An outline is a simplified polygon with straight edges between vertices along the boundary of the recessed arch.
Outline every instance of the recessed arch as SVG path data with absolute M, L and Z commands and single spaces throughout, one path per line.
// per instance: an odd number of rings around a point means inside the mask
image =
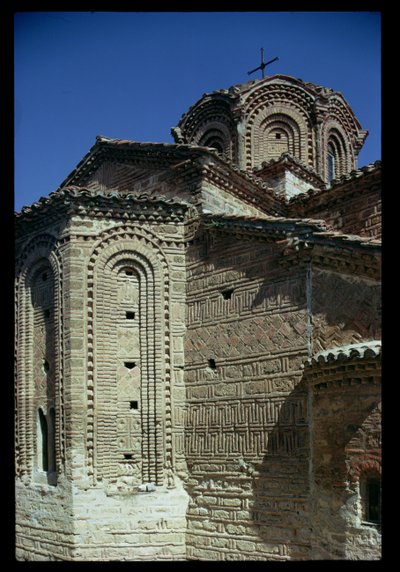
M 263 162 L 278 158 L 283 153 L 287 152 L 307 164 L 311 149 L 312 155 L 312 148 L 309 144 L 310 133 L 304 116 L 295 109 L 284 105 L 269 105 L 255 110 L 254 114 L 248 119 L 246 133 L 246 162 L 248 167 L 260 166 Z M 275 138 L 277 134 L 281 136 L 279 139 Z
M 340 177 L 349 172 L 355 167 L 355 157 L 347 136 L 341 125 L 336 122 L 331 120 L 326 123 L 324 127 L 322 142 L 324 162 L 324 178 L 329 182 Z
M 136 435 L 140 441 L 142 463 L 139 470 L 141 482 L 151 481 L 161 485 L 163 478 L 163 469 L 166 459 L 172 460 L 172 437 L 164 421 L 170 417 L 171 401 L 163 399 L 169 394 L 170 381 L 169 328 L 169 269 L 158 238 L 142 228 L 120 226 L 104 233 L 96 245 L 89 263 L 88 276 L 89 291 L 88 354 L 89 377 L 88 382 L 88 439 L 87 443 L 89 472 L 95 480 L 105 478 L 113 481 L 123 474 L 138 483 L 138 451 L 129 449 L 128 441 Z M 116 395 L 112 396 L 117 423 L 108 433 L 114 433 L 116 446 L 108 458 L 94 415 L 95 408 L 109 393 L 106 362 L 102 366 L 103 352 L 93 339 L 94 327 L 99 332 L 100 320 L 113 337 L 112 343 L 108 344 L 108 363 L 114 363 L 113 375 L 117 377 L 121 399 Z M 118 346 L 115 342 L 118 328 L 132 333 L 137 328 L 140 345 L 138 354 L 118 355 Z M 130 297 L 116 295 L 118 288 L 133 280 L 129 291 L 137 290 L 137 305 L 131 301 L 126 308 L 122 302 Z M 136 381 L 140 378 L 140 390 L 136 393 L 127 393 L 125 382 L 126 376 L 134 376 Z M 102 307 L 111 309 L 117 319 L 102 318 L 96 310 L 100 301 Z M 127 431 L 127 412 L 129 424 L 140 420 L 141 434 Z M 127 311 L 134 315 L 134 319 L 126 320 Z M 114 299 L 108 298 L 107 292 L 116 292 Z M 134 368 L 125 368 L 127 362 L 136 364 Z M 132 408 L 132 402 L 139 406 Z
M 233 159 L 234 151 L 234 133 L 231 126 L 222 120 L 217 121 L 215 120 L 210 120 L 200 124 L 193 137 L 192 142 L 200 146 L 216 148 L 217 152 L 229 159 Z
M 16 334 L 16 439 L 17 475 L 35 479 L 39 478 L 37 471 L 41 462 L 38 450 L 43 444 L 40 437 L 41 425 L 37 418 L 39 409 L 46 415 L 46 423 L 49 424 L 48 411 L 54 407 L 53 455 L 54 463 L 54 473 L 62 473 L 65 455 L 63 392 L 63 354 L 60 342 L 62 331 L 62 301 L 61 294 L 62 284 L 61 259 L 54 236 L 43 234 L 28 242 L 18 258 L 16 266 L 16 317 L 17 321 Z M 56 484 L 53 479 L 49 484 Z M 28 403 L 34 404 L 33 409 Z

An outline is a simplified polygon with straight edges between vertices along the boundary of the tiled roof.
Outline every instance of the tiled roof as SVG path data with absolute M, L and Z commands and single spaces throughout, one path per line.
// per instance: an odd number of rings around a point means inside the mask
M 285 151 L 279 158 L 275 158 L 268 161 L 263 161 L 261 166 L 253 168 L 253 172 L 257 175 L 261 177 L 264 172 L 268 173 L 268 171 L 278 168 L 281 166 L 287 166 L 298 172 L 300 171 L 302 174 L 308 176 L 309 180 L 313 182 L 314 186 L 321 188 L 325 187 L 324 181 L 312 167 L 304 163 Z
M 355 344 L 351 344 L 328 349 L 319 352 L 305 362 L 305 367 L 311 367 L 317 364 L 330 364 L 336 362 L 353 359 L 374 358 L 381 355 L 381 340 L 374 340 Z
M 265 182 L 254 174 L 240 169 L 234 164 L 223 157 L 213 148 L 183 143 L 165 143 L 141 142 L 119 139 L 114 139 L 99 135 L 96 138 L 96 142 L 76 167 L 61 184 L 59 188 L 68 186 L 86 184 L 81 179 L 85 174 L 94 168 L 99 160 L 101 161 L 104 153 L 116 151 L 129 151 L 138 153 L 137 159 L 143 152 L 150 156 L 153 154 L 161 158 L 165 158 L 172 163 L 184 159 L 188 160 L 206 157 L 217 161 L 220 165 L 227 166 L 238 174 L 243 178 L 264 190 L 268 188 Z
M 297 230 L 300 235 L 302 231 L 307 233 L 320 231 L 322 232 L 329 228 L 323 220 L 310 219 L 306 218 L 289 218 L 278 216 L 265 215 L 261 216 L 252 216 L 233 214 L 204 214 L 203 219 L 205 226 L 215 227 L 236 228 L 259 231 L 268 231 L 274 229 L 284 232 L 291 230 Z
M 292 218 L 266 215 L 262 217 L 254 217 L 238 215 L 210 214 L 203 215 L 205 225 L 212 226 L 239 227 L 257 230 L 270 230 L 272 227 L 279 228 L 283 231 L 293 230 L 301 239 L 310 243 L 328 243 L 332 241 L 335 246 L 343 245 L 343 247 L 360 246 L 380 250 L 381 245 L 381 241 L 373 238 L 346 234 L 331 229 L 324 220 L 320 220 L 312 218 Z
M 99 144 L 106 144 L 113 146 L 128 147 L 136 149 L 167 150 L 184 150 L 189 149 L 194 150 L 207 151 L 211 148 L 199 146 L 194 144 L 178 143 L 147 142 L 140 142 L 138 141 L 110 138 L 100 135 L 96 136 L 96 144 L 92 148 Z
M 272 81 L 281 80 L 288 81 L 297 84 L 314 93 L 314 95 L 329 97 L 332 94 L 341 93 L 327 87 L 318 85 L 310 82 L 306 82 L 299 78 L 283 74 L 276 74 L 272 75 L 268 75 L 262 79 L 253 79 L 246 82 L 232 85 L 228 88 L 215 90 L 211 92 L 204 93 L 202 97 L 213 95 L 232 95 L 244 93 L 256 86 L 263 83 L 268 83 Z
M 333 179 L 330 184 L 325 184 L 318 190 L 311 189 L 306 193 L 299 195 L 297 195 L 290 200 L 289 205 L 293 205 L 297 203 L 305 203 L 314 198 L 336 196 L 336 192 L 343 188 L 346 183 L 359 180 L 373 173 L 377 173 L 381 168 L 382 162 L 379 160 L 358 169 L 353 170 L 337 179 Z
M 42 197 L 36 202 L 29 206 L 23 206 L 20 212 L 15 213 L 16 219 L 22 219 L 28 216 L 45 210 L 54 204 L 68 206 L 74 201 L 79 203 L 79 199 L 86 201 L 95 199 L 99 199 L 110 202 L 115 200 L 123 206 L 129 203 L 141 203 L 160 204 L 173 207 L 188 206 L 190 205 L 183 200 L 176 201 L 172 199 L 161 196 L 152 196 L 145 193 L 137 193 L 131 192 L 122 194 L 117 191 L 106 191 L 98 189 L 89 189 L 73 185 L 58 189 L 47 197 Z

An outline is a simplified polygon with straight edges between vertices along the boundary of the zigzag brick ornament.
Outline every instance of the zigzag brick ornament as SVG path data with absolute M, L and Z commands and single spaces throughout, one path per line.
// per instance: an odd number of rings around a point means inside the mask
M 285 75 L 274 75 L 201 96 L 173 128 L 174 143 L 143 143 L 100 136 L 79 164 L 54 192 L 16 214 L 15 464 L 16 468 L 16 559 L 27 561 L 204 561 L 379 560 L 381 556 L 380 253 L 381 224 L 380 217 L 381 162 L 357 168 L 357 156 L 367 135 L 341 93 Z

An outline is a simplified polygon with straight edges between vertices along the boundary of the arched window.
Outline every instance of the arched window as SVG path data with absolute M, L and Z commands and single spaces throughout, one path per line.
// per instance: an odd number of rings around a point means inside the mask
M 204 142 L 204 146 L 213 148 L 218 151 L 217 152 L 222 154 L 223 152 L 223 145 L 221 141 L 219 139 L 215 138 L 211 138 Z
M 328 181 L 331 182 L 335 177 L 335 151 L 334 147 L 331 142 L 328 145 Z
M 204 134 L 199 141 L 199 145 L 202 146 L 213 148 L 220 154 L 228 154 L 228 147 L 226 143 L 226 139 L 223 132 L 218 129 L 208 129 Z
M 350 167 L 351 169 L 351 162 L 346 145 L 345 141 L 341 133 L 336 129 L 330 129 L 326 151 L 326 177 L 328 182 L 338 178 L 347 173 Z
M 46 417 L 41 407 L 38 411 L 37 450 L 37 467 L 40 472 L 47 473 L 47 482 L 52 485 L 56 485 L 57 477 L 56 473 L 57 469 L 56 464 L 56 451 L 55 428 L 55 411 L 53 407 L 51 407 Z
M 367 474 L 362 477 L 360 481 L 360 489 L 362 512 L 362 520 L 366 523 L 373 523 L 371 524 L 379 525 L 381 521 L 381 483 L 379 475 L 374 473 L 375 474 Z

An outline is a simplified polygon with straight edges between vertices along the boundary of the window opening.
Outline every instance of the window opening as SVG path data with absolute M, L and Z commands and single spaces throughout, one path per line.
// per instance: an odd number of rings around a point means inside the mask
M 276 133 L 275 136 L 276 139 L 281 139 L 281 134 L 280 133 Z
M 210 369 L 214 369 L 215 371 L 216 367 L 216 363 L 214 359 L 212 358 L 211 357 L 208 361 L 208 366 Z
M 227 300 L 231 299 L 232 295 L 234 291 L 233 289 L 228 289 L 226 290 L 221 292 L 222 295 L 225 300 Z
M 43 361 L 43 369 L 45 373 L 48 373 L 50 369 L 50 367 L 49 363 L 45 358 Z
M 137 410 L 138 410 L 138 401 L 130 401 L 130 409 Z
M 49 412 L 48 419 L 48 472 L 56 472 L 56 451 L 55 428 L 55 411 L 53 407 L 51 407 Z
M 136 362 L 124 362 L 124 366 L 128 369 L 132 369 L 136 366 Z
M 124 459 L 129 460 L 131 460 L 133 457 L 133 455 L 131 454 L 124 454 Z
M 41 449 L 40 454 L 40 470 L 44 471 L 48 471 L 48 435 L 47 420 L 41 408 L 38 412 L 39 417 L 40 435 L 40 445 Z
M 126 269 L 125 271 L 125 275 L 129 276 L 133 276 L 134 273 L 132 269 Z
M 334 148 L 332 144 L 328 144 L 328 181 L 331 182 L 335 177 L 335 153 Z
M 363 510 L 363 519 L 367 522 L 375 524 L 380 524 L 381 516 L 381 486 L 380 479 L 375 476 L 368 476 L 365 480 L 361 482 L 361 491 Z
M 49 318 L 50 316 L 50 310 L 48 309 L 47 308 L 44 312 L 44 314 L 45 318 Z
M 135 312 L 131 311 L 127 311 L 126 314 L 126 319 L 131 320 L 135 319 Z

